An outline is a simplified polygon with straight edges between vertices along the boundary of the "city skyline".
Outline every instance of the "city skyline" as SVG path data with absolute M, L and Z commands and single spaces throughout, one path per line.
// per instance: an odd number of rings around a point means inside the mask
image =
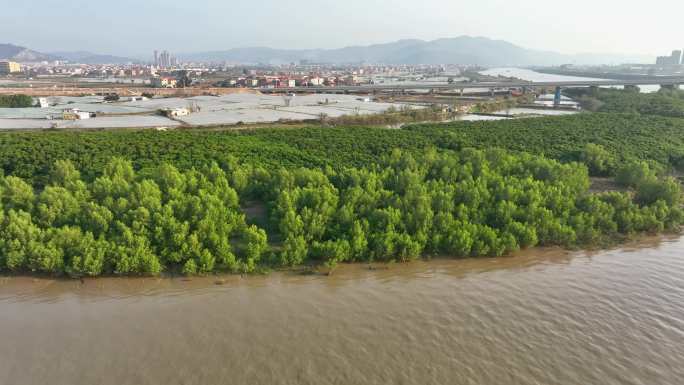
M 199 0 L 190 4 L 174 0 L 165 2 L 153 0 L 142 3 L 124 0 L 115 7 L 105 6 L 103 2 L 76 0 L 66 3 L 44 0 L 15 4 L 0 14 L 0 32 L 6 42 L 26 46 L 39 51 L 80 50 L 137 57 L 148 57 L 162 42 L 169 51 L 180 53 L 260 46 L 294 49 L 331 48 L 382 43 L 406 38 L 428 40 L 466 35 L 506 40 L 522 47 L 572 54 L 589 52 L 661 55 L 683 45 L 680 36 L 672 36 L 672 27 L 684 11 L 684 4 L 663 0 L 653 0 L 648 8 L 614 0 L 599 3 L 586 0 L 577 0 L 563 12 L 549 7 L 545 2 L 534 0 L 514 4 L 500 0 L 484 0 L 467 6 L 450 2 L 424 0 L 418 9 L 413 1 L 399 0 L 390 5 L 352 0 L 343 4 L 327 0 L 319 1 L 296 0 L 285 3 L 265 0 L 256 4 L 229 4 L 213 0 Z M 63 23 L 64 18 L 78 16 L 78 23 Z M 607 18 L 618 10 L 619 22 L 612 22 Z M 31 20 L 19 24 L 17 20 Z

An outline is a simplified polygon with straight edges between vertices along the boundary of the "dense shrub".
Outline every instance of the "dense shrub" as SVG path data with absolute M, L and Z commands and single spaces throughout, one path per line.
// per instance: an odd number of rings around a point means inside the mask
M 99 168 L 93 179 L 84 179 L 71 161 L 57 161 L 49 170 L 44 187 L 33 185 L 15 176 L 0 177 L 0 270 L 17 273 L 28 272 L 76 276 L 155 274 L 169 271 L 190 274 L 204 274 L 217 271 L 250 272 L 264 265 L 277 267 L 298 265 L 312 261 L 332 267 L 343 261 L 407 261 L 430 253 L 460 257 L 497 256 L 535 245 L 556 245 L 567 246 L 596 244 L 621 235 L 677 229 L 684 219 L 680 206 L 681 191 L 676 181 L 651 178 L 639 184 L 635 200 L 630 193 L 590 194 L 587 167 L 576 163 L 567 164 L 527 154 L 517 155 L 500 150 L 481 151 L 470 149 L 445 153 L 425 148 L 418 157 L 397 149 L 364 167 L 318 168 L 267 168 L 249 161 L 227 156 L 220 165 L 215 162 L 197 163 L 196 167 L 184 171 L 165 163 L 138 173 L 130 161 L 114 157 Z M 247 218 L 242 208 L 247 201 L 268 208 L 264 218 Z
M 647 162 L 629 162 L 619 167 L 615 178 L 616 182 L 622 186 L 635 188 L 644 181 L 655 180 L 656 178 L 656 173 Z
M 34 106 L 33 98 L 27 95 L 19 94 L 15 95 L 0 95 L 0 108 L 23 108 L 30 107 Z
M 587 113 L 569 116 L 526 119 L 518 119 L 503 121 L 458 122 L 443 124 L 429 124 L 415 125 L 405 128 L 428 138 L 440 147 L 455 149 L 465 147 L 487 148 L 496 147 L 517 151 L 539 154 L 566 162 L 583 160 L 587 155 L 588 145 L 595 145 L 602 149 L 600 157 L 610 163 L 618 165 L 633 161 L 650 161 L 665 167 L 679 167 L 684 164 L 684 119 L 629 114 L 605 113 Z M 608 167 L 608 173 L 613 174 L 615 167 Z M 597 175 L 605 174 L 602 169 Z
M 611 153 L 606 150 L 603 146 L 589 143 L 585 147 L 584 151 L 581 154 L 580 159 L 588 168 L 591 175 L 604 176 L 612 174 L 615 168 L 615 161 Z
M 672 117 L 684 117 L 684 92 L 677 90 L 669 90 L 663 89 L 659 92 L 653 93 L 641 93 L 636 90 L 623 90 L 599 88 L 584 88 L 582 89 L 570 89 L 565 91 L 568 95 L 578 98 L 583 107 L 591 111 L 627 113 L 635 113 L 647 115 L 656 115 Z

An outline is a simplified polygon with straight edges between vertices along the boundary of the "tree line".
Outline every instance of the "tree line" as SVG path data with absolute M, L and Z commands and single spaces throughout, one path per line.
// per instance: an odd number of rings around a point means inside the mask
M 641 93 L 638 87 L 629 88 L 625 90 L 609 89 L 593 87 L 594 88 L 574 89 L 569 89 L 564 92 L 570 96 L 577 99 L 584 108 L 590 111 L 597 112 L 629 113 L 633 114 L 656 115 L 681 118 L 684 117 L 684 92 L 676 89 L 663 89 L 654 93 Z
M 214 161 L 219 162 L 229 154 L 245 162 L 270 168 L 323 168 L 327 166 L 337 169 L 348 167 L 365 168 L 377 163 L 389 149 L 397 148 L 417 156 L 431 146 L 443 151 L 467 148 L 498 148 L 541 155 L 567 163 L 588 159 L 587 146 L 593 144 L 601 146 L 611 158 L 608 175 L 616 175 L 616 165 L 645 161 L 660 169 L 684 168 L 684 119 L 642 115 L 606 113 L 593 113 L 569 116 L 478 122 L 457 122 L 441 124 L 420 124 L 407 126 L 403 129 L 387 129 L 367 127 L 321 127 L 265 128 L 246 130 L 176 130 L 165 132 L 149 130 L 111 130 L 87 132 L 12 132 L 0 134 L 0 169 L 7 175 L 18 176 L 38 185 L 46 185 L 48 172 L 56 160 L 71 160 L 81 172 L 84 180 L 90 182 L 97 176 L 111 157 L 125 157 L 132 161 L 136 170 L 153 168 L 162 163 L 169 163 L 182 170 Z

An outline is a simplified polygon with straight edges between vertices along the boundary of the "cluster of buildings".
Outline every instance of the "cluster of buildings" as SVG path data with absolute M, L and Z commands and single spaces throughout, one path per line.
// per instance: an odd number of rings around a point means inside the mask
M 104 78 L 125 77 L 129 78 L 154 76 L 157 72 L 156 67 L 134 64 L 130 65 L 118 64 L 83 64 L 49 63 L 33 63 L 23 65 L 23 72 L 26 76 L 35 78 L 41 76 L 92 78 Z
M 422 81 L 436 77 L 444 77 L 443 81 L 452 76 L 459 76 L 469 67 L 450 65 L 371 65 L 367 64 L 347 65 L 319 64 L 306 62 L 277 65 L 255 65 L 249 66 L 227 63 L 181 63 L 167 51 L 154 51 L 154 64 L 79 64 L 63 62 L 43 62 L 19 64 L 10 62 L 0 62 L 0 74 L 15 74 L 16 81 L 58 83 L 63 81 L 68 84 L 121 84 L 139 87 L 171 88 L 195 86 L 206 86 L 244 88 L 276 88 L 353 86 L 397 81 L 404 82 Z
M 669 66 L 676 66 L 684 64 L 684 59 L 682 56 L 682 50 L 673 50 L 670 56 L 661 56 L 657 57 L 656 64 L 658 66 L 666 67 Z
M 226 69 L 228 76 L 223 80 L 215 82 L 214 86 L 225 87 L 270 88 L 354 86 L 383 82 L 387 79 L 394 81 L 419 81 L 435 77 L 444 77 L 444 81 L 451 76 L 458 76 L 462 74 L 463 68 L 440 66 L 356 66 L 296 65 L 292 64 L 287 66 L 244 70 L 240 73 Z
M 257 75 L 233 77 L 217 83 L 216 86 L 226 87 L 259 88 L 281 88 L 304 87 L 348 85 L 357 85 L 362 84 L 359 77 L 355 75 L 338 76 L 338 75 L 327 76 L 323 75 L 309 75 L 295 76 L 289 75 Z

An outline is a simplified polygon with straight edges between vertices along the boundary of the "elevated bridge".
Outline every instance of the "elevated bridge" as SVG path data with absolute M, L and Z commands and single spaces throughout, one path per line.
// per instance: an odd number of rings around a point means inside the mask
M 362 92 L 404 90 L 452 90 L 457 91 L 462 89 L 523 88 L 553 88 L 557 87 L 566 88 L 573 87 L 632 86 L 647 85 L 678 86 L 684 84 L 684 77 L 645 77 L 641 79 L 619 80 L 574 80 L 534 82 L 522 81 L 480 82 L 460 82 L 448 84 L 421 84 L 417 83 L 409 84 L 396 83 L 392 84 L 375 84 L 351 86 L 308 86 L 273 88 L 259 88 L 259 92 L 266 93 L 309 92 L 343 91 L 348 92 Z
M 399 92 L 403 93 L 409 90 L 426 90 L 432 92 L 454 91 L 463 94 L 464 90 L 473 89 L 486 89 L 492 92 L 499 89 L 555 89 L 555 104 L 560 105 L 560 93 L 563 88 L 596 87 L 658 85 L 662 87 L 677 88 L 684 83 L 684 77 L 652 77 L 635 78 L 619 80 L 605 80 L 601 79 L 591 80 L 565 80 L 536 82 L 524 81 L 468 82 L 457 82 L 449 84 L 422 84 L 418 83 L 408 84 L 395 83 L 391 84 L 374 84 L 350 86 L 309 86 L 274 88 L 258 88 L 261 93 L 360 93 Z

